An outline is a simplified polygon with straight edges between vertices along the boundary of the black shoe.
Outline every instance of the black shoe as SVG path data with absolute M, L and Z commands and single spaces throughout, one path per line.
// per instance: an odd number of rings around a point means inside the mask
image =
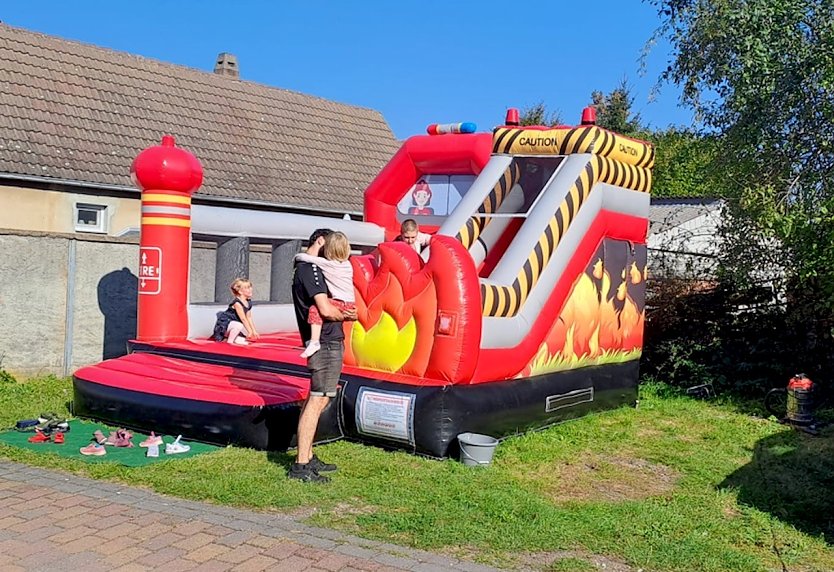
M 318 473 L 321 472 L 329 472 L 336 471 L 338 467 L 334 464 L 330 463 L 326 463 L 322 461 L 314 454 L 308 464 L 308 466 Z
M 311 467 L 310 463 L 306 464 L 302 464 L 294 463 L 288 472 L 288 478 L 295 479 L 305 482 L 326 483 L 330 481 L 328 477 L 320 475 Z

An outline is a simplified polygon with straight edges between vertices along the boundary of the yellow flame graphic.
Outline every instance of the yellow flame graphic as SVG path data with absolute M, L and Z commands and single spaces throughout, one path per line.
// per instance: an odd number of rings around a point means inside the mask
M 366 331 L 359 321 L 354 322 L 351 338 L 351 347 L 358 366 L 393 372 L 399 370 L 407 361 L 414 351 L 417 334 L 416 322 L 412 316 L 402 329 L 398 329 L 396 322 L 390 314 L 382 312 L 378 322 Z

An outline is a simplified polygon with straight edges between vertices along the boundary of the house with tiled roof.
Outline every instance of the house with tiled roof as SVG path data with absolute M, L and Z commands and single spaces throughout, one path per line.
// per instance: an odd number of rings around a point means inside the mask
M 0 262 L 0 320 L 9 325 L 25 321 L 25 327 L 0 328 L 0 368 L 21 376 L 48 373 L 67 375 L 77 367 L 126 353 L 125 342 L 135 336 L 141 195 L 129 174 L 134 157 L 169 134 L 202 162 L 204 180 L 191 203 L 227 215 L 269 211 L 273 238 L 193 236 L 189 293 L 192 304 L 227 302 L 231 276 L 250 276 L 259 303 L 287 302 L 293 255 L 301 248 L 300 234 L 280 234 L 299 218 L 311 225 L 336 221 L 346 226 L 362 216 L 364 189 L 400 146 L 380 112 L 242 80 L 234 56 L 220 54 L 213 74 L 0 24 Z
M 0 186 L 5 200 L 26 208 L 0 210 L 0 228 L 67 232 L 88 231 L 117 235 L 138 225 L 139 194 L 129 177 L 130 164 L 142 149 L 158 143 L 162 134 L 173 134 L 178 145 L 192 152 L 203 163 L 204 184 L 195 197 L 195 203 L 279 209 L 336 216 L 362 215 L 362 191 L 397 149 L 397 140 L 379 112 L 239 79 L 236 60 L 222 53 L 213 74 L 0 24 L 0 76 L 3 88 L 0 98 Z

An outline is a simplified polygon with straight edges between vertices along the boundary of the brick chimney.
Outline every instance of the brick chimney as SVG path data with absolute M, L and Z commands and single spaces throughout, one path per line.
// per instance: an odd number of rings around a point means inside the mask
M 223 52 L 218 55 L 215 66 L 214 71 L 215 74 L 227 76 L 235 78 L 239 78 L 239 70 L 236 56 L 232 54 Z

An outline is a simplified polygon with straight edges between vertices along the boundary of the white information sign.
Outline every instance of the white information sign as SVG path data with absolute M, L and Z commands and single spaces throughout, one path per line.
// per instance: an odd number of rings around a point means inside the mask
M 414 417 L 415 395 L 401 392 L 376 390 L 365 387 L 361 387 L 357 395 L 356 418 L 357 431 L 362 434 L 386 438 L 414 444 Z

